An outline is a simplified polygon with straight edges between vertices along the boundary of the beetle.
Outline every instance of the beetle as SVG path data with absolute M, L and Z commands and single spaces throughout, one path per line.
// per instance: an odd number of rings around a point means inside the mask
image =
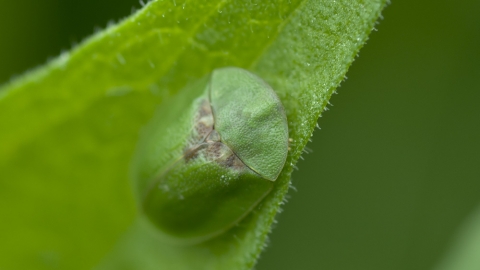
M 288 151 L 288 128 L 286 115 L 282 103 L 272 88 L 258 76 L 246 70 L 234 66 L 213 70 L 210 74 L 193 85 L 186 87 L 168 108 L 158 111 L 142 134 L 134 162 L 132 176 L 141 212 L 164 237 L 174 243 L 199 243 L 221 234 L 240 222 L 245 217 L 263 200 L 271 190 L 285 163 Z

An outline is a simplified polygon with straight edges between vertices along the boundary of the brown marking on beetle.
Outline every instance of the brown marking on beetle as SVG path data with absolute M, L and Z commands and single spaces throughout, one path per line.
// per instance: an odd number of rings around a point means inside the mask
M 243 170 L 248 167 L 232 152 L 227 156 L 225 160 L 224 160 L 219 164 L 221 164 L 226 167 L 229 168 L 236 170 Z
M 195 115 L 194 126 L 191 137 L 189 140 L 188 146 L 185 148 L 183 157 L 186 163 L 202 156 L 209 161 L 213 161 L 224 167 L 236 170 L 243 170 L 248 168 L 233 152 L 228 146 L 222 143 L 220 135 L 214 128 L 214 120 L 212 110 L 208 99 L 202 100 L 198 109 Z
M 204 139 L 213 129 L 214 124 L 214 120 L 212 110 L 210 104 L 208 100 L 204 99 L 201 103 L 196 113 L 194 123 L 194 130 L 196 134 L 192 136 L 195 141 L 199 141 Z
M 199 151 L 206 148 L 209 145 L 205 144 L 200 144 L 190 147 L 186 148 L 184 151 L 183 157 L 185 161 L 185 162 L 189 162 L 190 160 L 195 159 L 199 156 Z
M 207 160 L 211 160 L 216 161 L 225 155 L 226 150 L 228 151 L 229 149 L 223 143 L 219 142 L 211 142 L 213 143 L 208 143 L 208 147 L 205 150 L 205 154 L 207 158 Z

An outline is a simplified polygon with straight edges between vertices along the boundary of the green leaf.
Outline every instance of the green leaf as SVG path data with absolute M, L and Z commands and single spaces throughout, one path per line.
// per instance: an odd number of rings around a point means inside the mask
M 289 187 L 290 175 L 312 133 L 317 120 L 333 91 L 340 83 L 358 51 L 365 42 L 386 0 L 357 0 L 319 1 L 311 0 L 259 1 L 209 0 L 195 1 L 166 0 L 151 2 L 139 12 L 120 23 L 97 34 L 69 53 L 65 53 L 46 65 L 0 88 L 0 226 L 0 269 L 88 269 L 97 265 L 99 269 L 247 269 L 252 268 L 263 247 L 271 225 Z M 254 211 L 236 227 L 209 242 L 187 247 L 170 246 L 152 237 L 142 220 L 137 217 L 136 205 L 129 180 L 129 164 L 137 142 L 139 131 L 151 117 L 158 104 L 165 109 L 184 86 L 194 82 L 215 68 L 225 66 L 236 66 L 248 69 L 263 78 L 275 89 L 286 109 L 291 141 L 287 163 L 275 184 L 274 189 Z
M 447 252 L 444 258 L 440 262 L 435 269 L 438 270 L 455 270 L 459 269 L 464 270 L 473 270 L 480 269 L 480 208 L 477 208 L 472 214 L 464 223 L 461 227 L 454 240 L 452 245 Z

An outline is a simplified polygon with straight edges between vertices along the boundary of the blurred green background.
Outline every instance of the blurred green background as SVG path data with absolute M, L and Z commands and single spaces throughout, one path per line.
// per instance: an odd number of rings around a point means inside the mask
M 330 108 L 319 121 L 321 131 L 317 130 L 309 147 L 314 153 L 305 155 L 293 177 L 293 184 L 298 191 L 292 191 L 271 237 L 269 245 L 255 269 L 382 269 L 432 269 L 447 250 L 456 230 L 480 202 L 480 21 L 478 15 L 480 0 L 471 0 L 458 2 L 398 0 L 387 7 L 379 24 L 348 73 L 348 78 L 332 98 Z M 0 14 L 0 83 L 6 82 L 12 76 L 45 62 L 48 57 L 57 55 L 93 32 L 95 27 L 105 27 L 110 19 L 118 19 L 129 15 L 133 6 L 141 7 L 137 0 L 42 0 L 8 1 L 2 0 Z

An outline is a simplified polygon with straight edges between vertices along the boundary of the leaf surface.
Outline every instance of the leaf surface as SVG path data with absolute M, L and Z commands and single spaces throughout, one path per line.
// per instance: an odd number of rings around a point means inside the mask
M 465 270 L 474 270 L 480 268 L 480 208 L 476 208 L 468 219 L 464 222 L 455 236 L 453 243 L 448 249 L 444 257 L 440 261 L 435 269 L 438 270 L 454 270 L 458 269 Z
M 88 269 L 97 265 L 97 269 L 248 269 L 253 267 L 264 245 L 272 223 L 289 187 L 290 175 L 312 133 L 319 116 L 367 37 L 385 4 L 385 0 L 350 0 L 330 1 L 308 0 L 249 1 L 237 0 L 168 1 L 152 1 L 140 11 L 120 23 L 93 36 L 69 53 L 65 53 L 46 65 L 0 88 L 0 240 L 0 269 Z M 274 189 L 258 208 L 235 228 L 209 242 L 189 247 L 174 247 L 155 240 L 136 213 L 136 206 L 128 177 L 130 160 L 135 148 L 140 130 L 152 116 L 157 105 L 168 109 L 169 101 L 186 85 L 222 66 L 236 66 L 248 69 L 263 78 L 275 89 L 286 109 L 291 141 L 286 165 L 276 182 Z

